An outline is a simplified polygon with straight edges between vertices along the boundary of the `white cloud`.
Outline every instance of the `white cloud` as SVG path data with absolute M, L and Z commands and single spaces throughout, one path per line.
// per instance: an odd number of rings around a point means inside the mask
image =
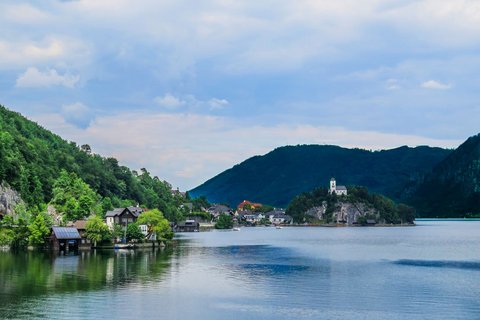
M 421 85 L 422 88 L 428 89 L 443 90 L 447 90 L 452 88 L 452 86 L 453 85 L 444 83 L 434 80 L 430 80 L 423 82 Z
M 72 88 L 79 82 L 80 78 L 78 75 L 73 75 L 66 73 L 64 75 L 60 75 L 55 69 L 48 69 L 42 72 L 35 67 L 29 67 L 26 71 L 17 78 L 16 83 L 16 87 L 40 87 L 63 86 Z
M 26 67 L 33 65 L 49 66 L 63 66 L 67 65 L 71 68 L 76 67 L 82 67 L 89 64 L 92 56 L 92 49 L 89 45 L 75 38 L 69 37 L 57 37 L 51 36 L 39 41 L 21 39 L 7 40 L 0 38 L 0 69 L 8 69 L 13 70 Z
M 82 103 L 78 102 L 62 106 L 61 113 L 63 117 L 67 122 L 72 124 L 79 128 L 87 128 L 92 122 L 94 117 L 93 112 L 89 107 Z
M 213 98 L 209 100 L 208 103 L 210 106 L 211 110 L 222 109 L 229 105 L 229 102 L 225 99 L 221 99 Z
M 184 105 L 185 105 L 185 101 L 180 99 L 181 98 L 176 97 L 169 93 L 167 93 L 162 97 L 156 97 L 154 98 L 154 102 L 155 102 L 161 106 L 168 109 L 176 109 Z
M 177 110 L 182 107 L 184 107 L 183 110 L 187 110 L 195 112 L 199 112 L 207 110 L 213 111 L 214 110 L 219 110 L 223 109 L 229 105 L 229 101 L 225 99 L 212 98 L 208 100 L 202 100 L 198 99 L 193 95 L 175 96 L 167 92 L 164 96 L 158 96 L 154 98 L 154 102 L 164 108 L 170 110 Z
M 31 5 L 23 3 L 23 4 L 4 5 L 0 5 L 0 15 L 3 21 L 11 21 L 16 23 L 27 24 L 37 24 L 47 22 L 52 18 L 50 14 L 35 7 Z
M 396 79 L 391 78 L 386 81 L 386 88 L 389 90 L 396 90 L 401 89 L 401 87 L 398 80 Z

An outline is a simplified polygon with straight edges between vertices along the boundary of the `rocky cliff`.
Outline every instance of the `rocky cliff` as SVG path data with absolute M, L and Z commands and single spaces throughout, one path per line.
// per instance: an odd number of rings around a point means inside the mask
M 373 208 L 362 203 L 354 203 L 346 201 L 341 201 L 337 202 L 334 206 L 333 211 L 327 213 L 328 206 L 326 201 L 324 201 L 321 206 L 317 206 L 310 209 L 305 213 L 319 220 L 332 220 L 336 223 L 341 223 L 351 225 L 358 223 L 360 217 L 374 217 L 378 218 L 379 216 L 378 212 Z M 327 218 L 326 216 L 328 213 L 333 218 Z
M 0 184 L 0 216 L 8 214 L 14 214 L 14 210 L 16 206 L 20 204 L 24 204 L 24 203 L 18 192 L 11 188 L 5 181 Z

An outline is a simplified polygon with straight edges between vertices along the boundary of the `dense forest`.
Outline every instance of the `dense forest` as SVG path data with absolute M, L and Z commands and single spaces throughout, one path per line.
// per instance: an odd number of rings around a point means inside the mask
M 265 155 L 253 157 L 216 176 L 188 193 L 194 197 L 204 195 L 210 202 L 225 202 L 233 206 L 246 199 L 279 207 L 286 207 L 295 196 L 322 186 L 327 186 L 331 177 L 335 177 L 338 183 L 345 185 L 358 185 L 367 187 L 371 191 L 385 195 L 393 199 L 404 201 L 414 190 L 418 180 L 453 151 L 423 146 L 414 148 L 402 147 L 390 150 L 376 151 L 370 151 L 358 149 L 350 149 L 326 145 L 300 145 L 294 146 L 280 147 Z
M 88 145 L 79 146 L 74 142 L 68 142 L 17 113 L 0 106 L 0 182 L 6 182 L 21 195 L 28 208 L 36 207 L 46 204 L 55 204 L 60 211 L 64 210 L 75 218 L 88 215 L 90 211 L 101 213 L 113 207 L 139 204 L 148 208 L 158 208 L 170 220 L 177 220 L 181 213 L 178 208 L 184 198 L 172 194 L 170 184 L 156 177 L 152 177 L 145 168 L 137 172 L 119 164 L 116 159 L 103 157 L 93 153 Z
M 326 188 L 318 188 L 310 192 L 306 192 L 299 195 L 294 198 L 287 208 L 286 213 L 291 216 L 296 223 L 309 222 L 315 222 L 315 218 L 308 214 L 309 209 L 326 205 L 326 210 L 323 216 L 323 223 L 330 223 L 334 221 L 334 216 L 337 212 L 339 204 L 344 203 L 352 204 L 355 208 L 366 208 L 369 213 L 363 215 L 358 218 L 358 224 L 364 224 L 368 219 L 372 219 L 378 222 L 386 224 L 414 223 L 415 215 L 415 209 L 404 204 L 397 204 L 392 200 L 384 196 L 369 192 L 365 187 L 348 187 L 348 196 L 338 196 L 334 194 L 330 194 Z
M 468 139 L 444 160 L 434 167 L 431 173 L 425 176 L 425 178 L 419 181 L 411 197 L 410 201 L 424 217 L 452 217 L 452 213 L 456 213 L 457 217 L 480 217 L 480 135 L 476 135 Z

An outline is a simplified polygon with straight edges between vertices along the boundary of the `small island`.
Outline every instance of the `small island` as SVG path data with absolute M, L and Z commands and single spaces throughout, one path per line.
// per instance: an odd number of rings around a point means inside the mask
M 336 184 L 335 178 L 331 178 L 329 189 L 325 188 L 318 188 L 310 192 L 303 193 L 294 198 L 287 208 L 286 213 L 293 218 L 294 222 L 300 224 L 354 226 L 379 225 L 413 225 L 415 217 L 415 209 L 404 204 L 396 204 L 393 200 L 381 195 L 368 192 L 367 188 L 363 187 L 354 186 L 347 188 Z

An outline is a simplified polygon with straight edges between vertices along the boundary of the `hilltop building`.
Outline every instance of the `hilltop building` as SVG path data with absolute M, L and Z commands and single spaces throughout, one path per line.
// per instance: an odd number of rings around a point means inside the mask
M 339 196 L 340 195 L 347 195 L 347 188 L 344 186 L 340 185 L 336 185 L 336 181 L 335 178 L 332 177 L 330 181 L 330 186 L 329 193 L 332 194 L 334 193 Z

